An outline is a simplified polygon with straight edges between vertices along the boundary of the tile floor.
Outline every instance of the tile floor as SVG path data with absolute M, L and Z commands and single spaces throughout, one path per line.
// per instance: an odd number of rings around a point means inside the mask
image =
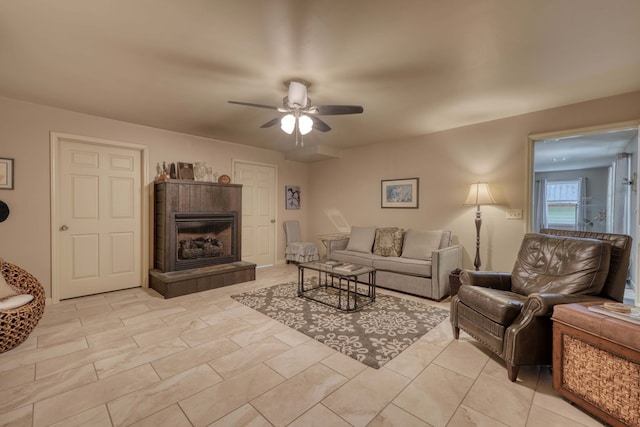
M 256 281 L 166 300 L 151 290 L 134 289 L 70 300 L 47 307 L 43 319 L 27 341 L 17 348 L 0 355 L 0 425 L 19 426 L 255 426 L 588 426 L 602 425 L 553 393 L 549 369 L 522 369 L 518 383 L 509 383 L 503 365 L 464 333 L 459 341 L 453 340 L 447 320 L 379 370 L 371 369 L 277 322 L 234 301 L 228 295 L 296 279 L 295 265 L 258 269 Z M 448 308 L 448 301 L 438 303 L 423 301 Z

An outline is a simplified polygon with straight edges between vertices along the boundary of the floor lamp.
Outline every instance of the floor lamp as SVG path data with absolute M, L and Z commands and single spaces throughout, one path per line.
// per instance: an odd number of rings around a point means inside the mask
M 474 263 L 475 269 L 477 272 L 481 266 L 480 255 L 480 231 L 482 222 L 480 206 L 494 204 L 496 203 L 490 190 L 489 184 L 485 182 L 478 182 L 470 185 L 469 192 L 464 204 L 465 205 L 474 205 L 477 207 L 475 219 L 476 231 L 476 251 Z

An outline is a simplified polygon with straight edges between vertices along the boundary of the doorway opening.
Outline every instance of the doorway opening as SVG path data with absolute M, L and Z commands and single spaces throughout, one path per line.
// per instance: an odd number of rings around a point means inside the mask
M 638 185 L 638 122 L 633 122 L 595 128 L 583 129 L 530 136 L 530 170 L 528 188 L 531 206 L 528 229 L 534 233 L 544 228 L 624 234 L 632 236 L 634 240 L 625 294 L 625 303 L 640 305 L 637 285 L 640 272 L 638 261 Z

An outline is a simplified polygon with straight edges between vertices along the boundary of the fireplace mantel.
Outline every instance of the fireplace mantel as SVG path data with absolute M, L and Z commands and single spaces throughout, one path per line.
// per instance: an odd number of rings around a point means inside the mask
M 242 185 L 179 180 L 163 180 L 154 182 L 154 270 L 150 271 L 150 286 L 167 298 L 255 279 L 255 264 L 241 261 Z M 233 250 L 218 259 L 210 260 L 212 265 L 202 266 L 200 262 L 194 262 L 194 268 L 177 267 L 176 258 L 177 250 L 176 231 L 176 218 L 190 217 L 197 218 L 214 218 L 218 216 L 232 219 L 235 223 L 231 237 Z M 184 272 L 179 274 L 175 271 L 180 270 Z

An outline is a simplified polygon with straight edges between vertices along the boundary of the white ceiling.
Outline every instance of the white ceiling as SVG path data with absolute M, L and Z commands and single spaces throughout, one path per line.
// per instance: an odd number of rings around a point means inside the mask
M 345 147 L 408 138 L 447 129 L 602 97 L 640 90 L 640 0 L 463 0 L 447 1 L 425 0 L 184 0 L 2 0 L 0 4 L 0 96 L 13 98 L 145 125 L 281 151 L 295 150 L 295 138 L 274 127 L 265 130 L 258 127 L 279 114 L 275 111 L 228 104 L 227 99 L 280 106 L 286 93 L 285 80 L 300 77 L 312 83 L 308 93 L 314 104 L 358 104 L 364 106 L 364 114 L 322 117 L 334 130 L 324 133 L 315 131 L 305 137 L 305 147 L 309 155 L 319 154 L 317 145 L 331 153 Z
M 630 152 L 634 151 L 632 147 L 638 147 L 638 127 L 633 127 L 626 129 L 619 129 L 581 135 L 576 135 L 536 141 L 534 147 L 534 172 L 544 172 L 583 169 L 611 166 L 619 153 Z

